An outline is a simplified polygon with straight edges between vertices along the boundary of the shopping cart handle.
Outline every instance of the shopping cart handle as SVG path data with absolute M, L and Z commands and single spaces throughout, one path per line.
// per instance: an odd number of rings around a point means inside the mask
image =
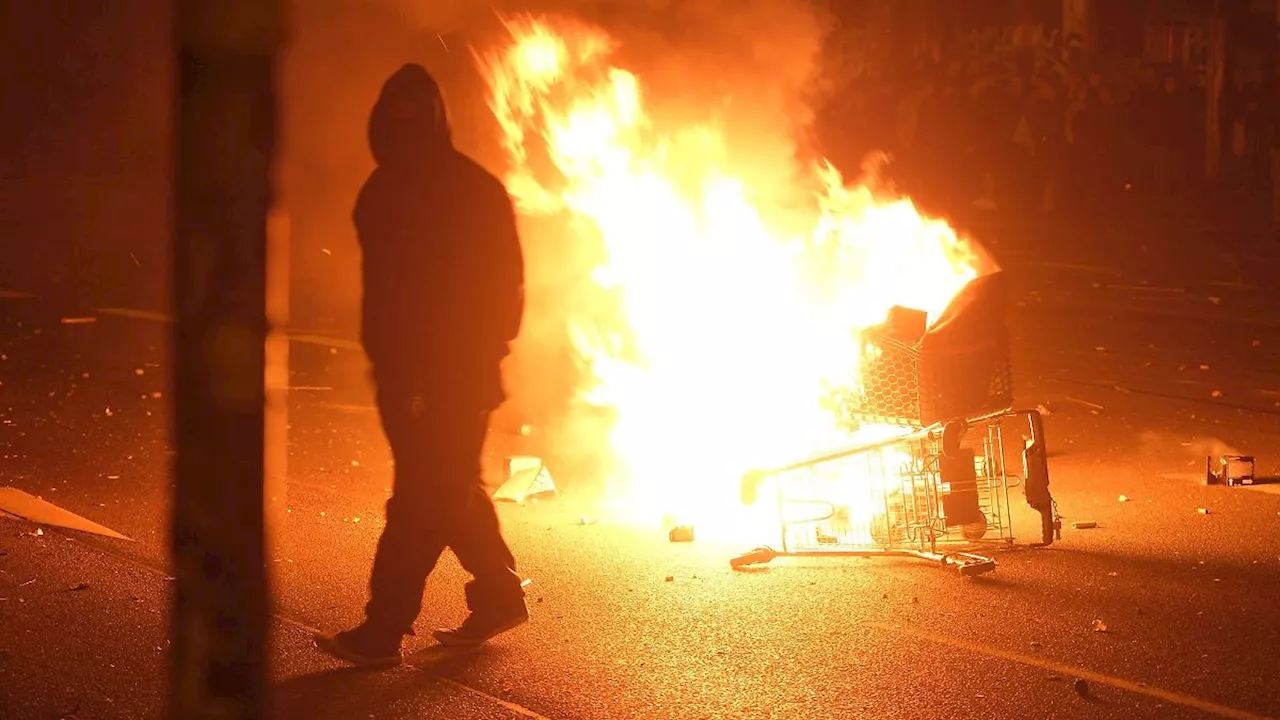
M 1026 448 L 1030 449 L 1034 448 L 1043 451 L 1045 448 L 1045 438 L 1043 417 L 1040 411 L 1034 409 L 1020 412 L 1027 418 L 1030 437 L 1026 440 Z
M 1044 428 L 1042 414 L 1037 409 L 1023 412 L 1027 418 L 1030 437 L 1025 444 L 1022 456 L 1024 480 L 1024 490 L 1028 505 L 1039 512 L 1041 516 L 1042 535 L 1041 546 L 1051 545 L 1060 533 L 1060 523 L 1049 487 L 1050 481 L 1047 460 L 1047 451 L 1044 439 Z

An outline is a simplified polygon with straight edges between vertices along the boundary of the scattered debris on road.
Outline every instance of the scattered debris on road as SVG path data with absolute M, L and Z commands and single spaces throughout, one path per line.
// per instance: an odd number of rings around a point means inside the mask
M 1089 695 L 1090 687 L 1087 681 L 1082 678 L 1077 678 L 1074 682 L 1073 686 L 1075 691 L 1078 695 L 1085 696 Z
M 1209 509 L 1201 507 L 1197 509 L 1198 514 L 1207 515 L 1211 514 Z
M 68 588 L 67 589 L 68 592 L 78 592 L 86 590 L 90 587 L 88 583 L 81 582 L 81 583 L 75 585 Z
M 513 456 L 506 459 L 506 479 L 493 495 L 494 501 L 523 504 L 527 501 L 553 498 L 558 495 L 558 489 L 543 459 L 539 457 L 529 456 Z
M 1097 528 L 1098 526 L 1097 522 L 1093 521 L 1074 521 L 1072 524 L 1072 528 L 1076 530 L 1093 529 Z
M 1212 456 L 1207 457 L 1205 482 L 1209 485 L 1223 485 L 1229 487 L 1234 487 L 1240 485 L 1253 485 L 1255 481 L 1255 458 L 1251 456 L 1227 454 L 1220 457 L 1218 463 L 1218 468 L 1215 472 Z
M 1129 502 L 1129 498 L 1127 496 L 1122 494 L 1118 498 L 1118 502 L 1122 503 Z
M 1068 396 L 1064 398 L 1067 401 L 1081 405 L 1088 408 L 1096 413 L 1106 409 L 1102 405 L 1077 398 Z
M 695 537 L 694 531 L 694 527 L 689 525 L 681 525 L 671 529 L 669 533 L 669 541 L 674 543 L 679 542 L 693 542 Z
M 578 524 L 583 526 L 587 526 L 595 524 L 595 520 L 588 516 L 584 515 L 579 518 Z
M 1092 629 L 1096 632 L 1101 633 L 1105 633 L 1109 632 L 1109 628 L 1103 621 L 1099 619 L 1095 619 L 1092 624 Z

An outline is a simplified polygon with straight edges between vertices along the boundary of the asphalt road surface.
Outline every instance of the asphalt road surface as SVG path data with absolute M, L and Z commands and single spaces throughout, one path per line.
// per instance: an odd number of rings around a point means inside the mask
M 377 674 L 344 672 L 309 646 L 310 628 L 336 629 L 358 622 L 390 477 L 386 449 L 361 375 L 363 357 L 348 344 L 310 334 L 294 341 L 288 510 L 271 557 L 276 583 L 273 666 L 276 716 L 313 718 L 1084 718 L 1280 717 L 1275 651 L 1280 642 L 1280 486 L 1229 489 L 1204 485 L 1205 456 L 1235 451 L 1257 455 L 1260 476 L 1280 476 L 1280 291 L 1275 287 L 1280 251 L 1273 238 L 1235 246 L 1208 237 L 1116 252 L 1104 238 L 1045 247 L 1010 236 L 993 243 L 1016 288 L 1013 317 L 1019 404 L 1046 409 L 1053 485 L 1067 528 L 1053 548 L 1029 550 L 1036 519 L 1014 491 L 1018 544 L 997 554 L 997 572 L 971 580 L 919 561 L 884 559 L 781 559 L 753 572 L 733 572 L 726 560 L 744 547 L 715 542 L 669 543 L 664 532 L 601 509 L 592 479 L 560 475 L 561 498 L 528 506 L 501 506 L 504 525 L 529 585 L 533 622 L 476 653 L 441 653 L 423 630 L 460 621 L 462 572 L 448 559 L 429 585 L 418 635 L 408 639 L 408 666 Z M 5 324 L 0 356 L 0 480 L 132 537 L 132 543 L 0 518 L 0 718 L 136 718 L 161 714 L 165 695 L 168 469 L 166 324 L 142 314 L 104 313 L 94 324 L 66 325 L 39 298 L 0 299 Z M 1096 522 L 1095 529 L 1072 530 L 1075 521 Z

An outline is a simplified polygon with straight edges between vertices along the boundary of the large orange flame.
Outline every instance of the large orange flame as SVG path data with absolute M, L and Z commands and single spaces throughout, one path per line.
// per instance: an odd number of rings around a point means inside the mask
M 506 21 L 512 41 L 478 58 L 490 86 L 490 105 L 500 124 L 510 165 L 508 187 L 523 214 L 563 214 L 576 234 L 601 246 L 593 276 L 601 302 L 574 309 L 570 331 L 594 378 L 584 397 L 617 412 L 609 442 L 621 468 L 616 495 L 636 518 L 674 517 L 698 524 L 700 533 L 736 528 L 749 521 L 736 499 L 742 472 L 854 439 L 826 401 L 834 390 L 857 382 L 858 330 L 883 321 L 892 305 L 918 308 L 936 316 L 967 282 L 984 271 L 984 260 L 944 222 L 923 217 L 908 200 L 882 197 L 865 184 L 846 184 L 837 170 L 825 164 L 810 171 L 812 204 L 798 233 L 779 232 L 771 221 L 794 214 L 794 208 L 769 207 L 760 198 L 781 197 L 777 183 L 794 183 L 792 171 L 741 178 L 729 170 L 735 148 L 713 123 L 665 128 L 647 114 L 642 81 L 612 62 L 614 43 L 604 31 L 576 22 L 525 17 Z M 896 428 L 862 428 L 859 434 L 901 432 Z

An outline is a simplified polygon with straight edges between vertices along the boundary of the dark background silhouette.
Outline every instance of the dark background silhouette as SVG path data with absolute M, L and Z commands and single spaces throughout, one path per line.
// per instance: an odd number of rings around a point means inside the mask
M 925 207 L 963 224 L 1027 225 L 1129 213 L 1155 225 L 1171 213 L 1191 214 L 1210 222 L 1265 221 L 1270 211 L 1274 112 L 1274 2 L 1142 0 L 1094 3 L 1094 31 L 1088 40 L 1063 35 L 1063 0 L 813 3 L 833 14 L 822 69 L 831 86 L 819 106 L 815 144 L 849 172 L 874 148 L 891 153 L 893 178 Z M 151 0 L 36 2 L 0 6 L 0 69 L 5 95 L 0 107 L 0 287 L 58 297 L 70 312 L 105 305 L 162 309 L 167 301 L 172 62 L 168 4 Z M 284 75 L 284 154 L 281 185 L 292 223 L 292 289 L 295 321 L 355 333 L 358 282 L 350 206 L 370 162 L 363 138 L 364 115 L 382 77 L 404 61 L 421 61 L 440 76 L 456 109 L 460 146 L 499 171 L 494 127 L 468 47 L 500 29 L 488 3 L 451 3 L 446 10 L 392 1 L 314 0 L 294 16 Z M 1204 177 L 1204 73 L 1208 22 L 1216 7 L 1227 28 L 1221 118 L 1222 174 L 1212 185 Z M 598 16 L 621 11 L 614 4 L 579 1 L 524 4 Z M 1156 93 L 1167 75 L 1176 79 L 1174 96 Z M 634 10 L 658 18 L 670 10 Z

